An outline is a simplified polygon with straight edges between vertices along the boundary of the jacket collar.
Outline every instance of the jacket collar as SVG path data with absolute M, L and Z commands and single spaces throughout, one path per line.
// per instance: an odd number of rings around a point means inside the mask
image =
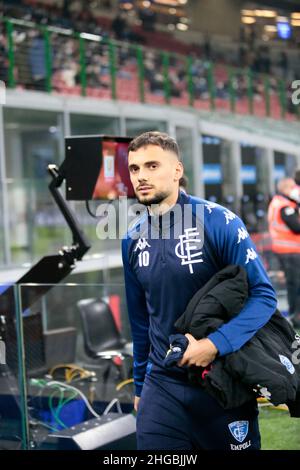
M 179 191 L 177 200 L 175 206 L 173 206 L 166 212 L 162 215 L 150 215 L 148 211 L 148 224 L 162 231 L 167 229 L 182 221 L 182 216 L 184 208 L 184 205 L 189 204 L 190 198 L 185 192 Z

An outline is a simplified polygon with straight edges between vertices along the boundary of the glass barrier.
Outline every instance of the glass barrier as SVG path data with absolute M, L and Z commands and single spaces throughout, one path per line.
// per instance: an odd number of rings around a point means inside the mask
M 65 245 L 69 246 L 72 242 L 72 234 L 50 193 L 48 187 L 50 180 L 36 179 L 24 179 L 20 180 L 10 179 L 3 183 L 7 194 L 11 260 L 11 264 L 17 265 L 36 261 L 42 256 L 55 253 Z M 99 222 L 106 209 L 113 206 L 115 209 L 114 228 L 118 227 L 120 210 L 118 201 L 111 203 L 98 201 L 90 205 L 94 217 L 88 212 L 84 202 L 77 203 L 69 202 L 69 206 L 74 212 L 82 229 L 90 241 L 91 245 L 88 255 L 102 254 L 113 250 L 119 252 L 121 242 L 120 237 L 124 234 L 117 231 L 115 237 L 106 238 L 105 229 L 99 230 Z M 4 236 L 2 231 L 0 237 L 0 244 Z M 1 210 L 0 219 L 0 225 L 3 214 Z M 61 191 L 64 195 L 64 186 Z
M 9 221 L 10 244 L 11 252 L 12 264 L 20 264 L 26 262 L 32 262 L 36 260 L 41 256 L 55 252 L 70 239 L 67 226 L 61 214 L 52 198 L 48 188 L 48 182 L 40 180 L 8 180 L 6 184 L 7 196 L 9 207 L 8 213 Z
M 91 448 L 129 450 L 135 449 L 134 420 L 129 421 L 128 435 L 124 435 L 116 442 L 106 440 L 106 430 L 101 428 L 101 419 L 117 419 L 119 412 L 127 419 L 132 417 L 132 406 L 134 393 L 132 379 L 132 362 L 129 325 L 127 315 L 124 288 L 123 284 L 69 284 L 51 285 L 23 285 L 14 288 L 12 294 L 17 307 L 10 314 L 3 306 L 5 295 L 0 297 L 1 314 L 1 337 L 6 343 L 6 365 L 1 365 L 0 387 L 2 391 L 0 406 L 1 421 L 0 448 L 49 450 Z M 280 281 L 277 288 L 285 287 L 275 271 L 273 281 Z M 281 300 L 285 292 L 278 290 Z M 79 440 L 85 434 L 86 440 Z M 87 440 L 91 443 L 85 448 Z M 2 363 L 4 358 L 2 346 Z M 94 428 L 95 434 L 91 435 Z
M 1 392 L 0 399 L 0 450 L 16 450 L 27 449 L 29 445 L 28 421 L 27 412 L 26 391 L 25 368 L 23 332 L 23 324 L 18 303 L 19 301 L 19 288 L 15 286 L 0 285 L 0 292 L 0 388 Z
M 86 256 L 96 254 L 106 254 L 104 253 L 115 251 L 119 253 L 121 248 L 121 239 L 124 234 L 125 236 L 125 225 L 123 229 L 120 224 L 120 216 L 122 209 L 118 199 L 115 201 L 96 201 L 89 204 L 90 213 L 88 212 L 84 202 L 76 202 L 72 203 L 72 207 L 82 229 L 87 236 L 91 244 L 91 248 Z M 109 214 L 107 219 L 105 214 Z M 132 204 L 129 199 L 129 204 Z
M 8 441 L 18 436 L 18 445 L 28 449 L 83 449 L 106 448 L 135 449 L 135 420 L 133 413 L 132 346 L 126 308 L 124 288 L 122 284 L 66 284 L 25 284 L 12 288 L 13 293 L 15 321 L 8 321 L 7 309 L 3 311 L 5 319 L 3 328 L 6 345 L 7 373 L 1 376 L 3 398 L 0 412 Z M 126 429 L 119 427 L 114 436 L 104 424 L 121 418 L 126 425 Z M 6 290 L 0 297 L 2 304 L 9 298 Z M 46 268 L 54 272 L 60 268 L 54 263 Z M 15 408 L 14 416 L 9 402 L 20 401 Z M 17 374 L 20 370 L 17 388 Z M 7 409 L 7 418 L 3 413 Z M 7 435 L 11 427 L 11 435 Z
M 132 346 L 126 308 L 124 286 L 118 283 L 100 284 L 85 284 L 66 283 L 62 284 L 32 284 L 13 286 L 1 285 L 0 291 L 0 449 L 19 450 L 95 450 L 136 450 L 135 419 L 133 411 Z M 272 417 L 260 410 L 260 420 L 263 440 L 266 436 L 266 421 Z

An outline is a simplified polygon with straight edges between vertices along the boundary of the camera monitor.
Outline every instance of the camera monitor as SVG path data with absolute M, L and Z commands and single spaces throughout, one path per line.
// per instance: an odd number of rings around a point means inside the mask
M 65 139 L 65 152 L 66 156 L 65 165 L 66 187 L 66 200 L 86 201 L 91 200 L 112 200 L 116 199 L 120 196 L 126 196 L 133 199 L 135 196 L 130 180 L 127 161 L 128 157 L 128 147 L 132 138 L 128 137 L 116 137 L 101 135 L 95 136 L 79 136 L 69 137 Z

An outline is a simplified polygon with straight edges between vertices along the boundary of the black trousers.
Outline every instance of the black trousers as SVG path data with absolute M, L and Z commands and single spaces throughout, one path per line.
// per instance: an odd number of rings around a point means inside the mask
M 260 450 L 260 435 L 258 423 L 258 411 L 255 399 L 237 408 L 224 410 L 214 399 L 199 387 L 187 383 L 181 382 L 164 377 L 150 376 L 146 375 L 137 414 L 137 450 Z
M 296 253 L 295 254 L 291 253 L 292 254 L 279 254 L 280 263 L 285 274 L 286 279 L 287 295 L 288 299 L 289 311 L 290 315 L 300 315 L 300 254 Z

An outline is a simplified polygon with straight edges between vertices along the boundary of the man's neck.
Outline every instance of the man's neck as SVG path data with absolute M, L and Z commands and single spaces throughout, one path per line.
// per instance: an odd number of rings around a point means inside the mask
M 161 203 L 148 206 L 148 211 L 150 216 L 157 216 L 162 215 L 169 211 L 176 203 L 178 199 L 178 197 L 179 191 L 178 191 L 162 201 Z

